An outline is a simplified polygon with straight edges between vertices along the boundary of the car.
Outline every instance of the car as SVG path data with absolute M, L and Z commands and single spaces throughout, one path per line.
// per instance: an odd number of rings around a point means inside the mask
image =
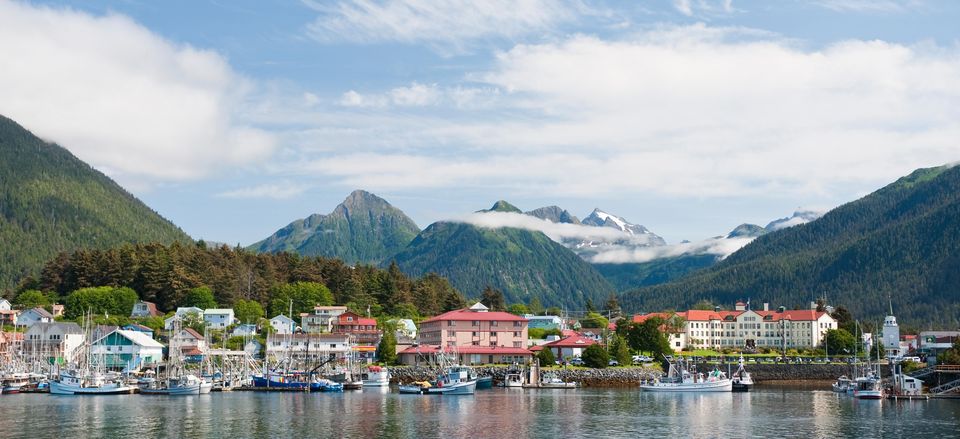
M 580 358 L 578 357 L 571 360 L 570 360 L 569 364 L 576 366 L 583 366 L 584 364 L 583 360 Z
M 632 357 L 632 362 L 635 364 L 639 364 L 652 362 L 653 360 L 651 357 L 643 355 L 636 355 Z
M 615 359 L 610 359 L 608 363 L 608 366 L 619 366 L 619 362 Z

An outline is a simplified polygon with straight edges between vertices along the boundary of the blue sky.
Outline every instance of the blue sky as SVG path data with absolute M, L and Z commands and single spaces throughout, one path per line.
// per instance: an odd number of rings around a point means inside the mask
M 582 217 L 597 206 L 646 226 L 671 242 L 719 235 L 746 221 L 763 225 L 798 208 L 828 209 L 861 196 L 913 170 L 960 160 L 960 26 L 960 2 L 911 0 L 730 1 L 712 0 L 621 2 L 543 0 L 513 1 L 331 0 L 327 1 L 0 2 L 0 56 L 9 64 L 0 70 L 0 111 L 45 138 L 59 143 L 116 180 L 194 237 L 249 245 L 295 219 L 329 211 L 356 187 L 371 190 L 407 212 L 421 226 L 484 208 L 502 197 L 526 210 L 555 203 Z

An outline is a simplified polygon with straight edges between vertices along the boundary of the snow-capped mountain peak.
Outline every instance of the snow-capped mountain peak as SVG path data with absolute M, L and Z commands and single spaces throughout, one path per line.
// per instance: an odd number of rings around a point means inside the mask
M 601 227 L 603 226 L 617 229 L 631 235 L 644 234 L 650 234 L 650 231 L 641 225 L 633 224 L 621 217 L 605 212 L 596 207 L 593 212 L 582 221 L 582 224 Z

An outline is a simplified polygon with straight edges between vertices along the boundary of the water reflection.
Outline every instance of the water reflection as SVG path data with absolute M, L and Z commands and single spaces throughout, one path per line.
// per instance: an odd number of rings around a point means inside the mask
M 748 394 L 694 394 L 643 393 L 635 389 L 535 390 L 497 389 L 478 392 L 475 396 L 436 396 L 402 395 L 379 389 L 331 394 L 233 392 L 192 397 L 136 396 L 59 397 L 46 395 L 0 395 L 0 437 L 66 437 L 140 438 L 159 437 L 324 437 L 519 438 L 662 436 L 689 437 L 822 437 L 837 436 L 860 437 L 902 436 L 922 431 L 927 436 L 943 437 L 956 435 L 960 401 L 863 401 L 825 391 L 760 386 Z

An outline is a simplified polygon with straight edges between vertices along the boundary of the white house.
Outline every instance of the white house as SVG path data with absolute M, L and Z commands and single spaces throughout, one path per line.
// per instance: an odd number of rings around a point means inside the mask
M 41 307 L 37 307 L 22 311 L 17 318 L 17 326 L 30 327 L 37 323 L 50 323 L 54 321 L 53 315 Z
M 169 346 L 171 352 L 179 352 L 186 355 L 197 355 L 195 354 L 206 352 L 207 348 L 207 344 L 203 336 L 191 328 L 184 328 L 170 339 Z
M 228 308 L 226 309 L 208 309 L 203 311 L 203 317 L 205 325 L 217 329 L 223 329 L 233 324 L 236 320 L 234 314 L 234 310 Z
M 8 300 L 0 298 L 0 311 L 7 311 L 11 310 L 11 304 Z
M 46 361 L 61 358 L 68 361 L 72 359 L 75 352 L 85 342 L 85 336 L 79 325 L 72 322 L 66 323 L 38 322 L 28 327 L 23 339 L 23 350 L 29 361 Z
M 97 355 L 101 358 L 104 366 L 111 369 L 134 371 L 138 370 L 145 366 L 157 364 L 163 361 L 163 350 L 164 346 L 144 333 L 139 331 L 117 329 L 93 342 L 90 348 L 92 354 Z
M 174 321 L 178 319 L 185 320 L 191 317 L 199 319 L 203 319 L 203 310 L 196 307 L 178 307 L 174 316 L 164 319 L 164 328 L 167 330 L 173 329 L 174 325 Z
M 301 313 L 301 327 L 304 332 L 315 333 L 331 332 L 333 325 L 341 314 L 347 312 L 348 308 L 345 306 L 315 306 L 311 313 Z
M 297 359 L 314 360 L 327 359 L 332 355 L 339 359 L 345 358 L 351 350 L 348 334 L 319 334 L 298 333 L 285 335 L 272 334 L 267 337 L 266 355 L 268 359 L 275 360 L 289 355 Z
M 276 334 L 291 334 L 294 332 L 296 323 L 295 321 L 281 314 L 274 317 L 270 320 L 270 324 L 274 329 Z
M 417 336 L 417 329 L 416 325 L 412 319 L 396 319 L 392 321 L 396 324 L 396 335 L 398 339 L 406 338 L 408 339 L 415 340 Z

